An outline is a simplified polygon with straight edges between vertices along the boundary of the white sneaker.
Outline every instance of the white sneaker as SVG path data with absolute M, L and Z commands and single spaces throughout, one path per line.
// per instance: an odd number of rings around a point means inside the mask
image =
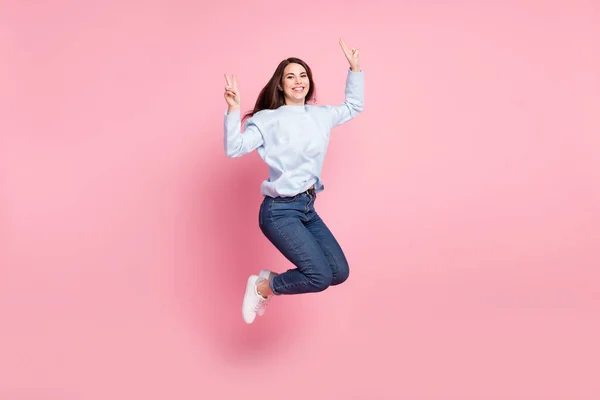
M 242 310 L 242 315 L 244 320 L 247 324 L 251 324 L 254 320 L 256 316 L 257 311 L 262 307 L 264 307 L 264 304 L 267 300 L 258 293 L 257 288 L 257 283 L 259 276 L 255 275 L 251 275 L 248 279 L 245 294 L 243 299 Z
M 259 281 L 264 279 L 265 280 L 269 280 L 276 276 L 277 274 L 271 271 L 264 269 L 260 271 L 259 276 Z M 264 302 L 262 302 L 261 306 L 256 312 L 258 316 L 262 316 L 265 314 L 266 308 L 269 302 L 270 298 L 269 296 Z

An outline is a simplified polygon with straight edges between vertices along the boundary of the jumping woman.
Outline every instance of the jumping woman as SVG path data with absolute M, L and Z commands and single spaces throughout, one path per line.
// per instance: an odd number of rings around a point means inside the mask
M 228 106 L 224 119 L 224 143 L 226 155 L 232 158 L 239 157 L 256 150 L 268 167 L 270 177 L 261 183 L 261 193 L 264 197 L 259 210 L 258 223 L 264 235 L 295 267 L 279 274 L 264 269 L 248 278 L 242 305 L 242 317 L 247 324 L 253 323 L 257 315 L 262 316 L 269 301 L 274 296 L 321 292 L 330 286 L 342 284 L 349 277 L 349 266 L 343 251 L 336 239 L 315 210 L 316 196 L 325 189 L 320 177 L 332 129 L 353 119 L 364 109 L 364 75 L 359 65 L 359 49 L 349 48 L 341 38 L 339 43 L 349 63 L 345 89 L 345 101 L 338 106 L 310 104 L 315 96 L 315 86 L 309 66 L 299 58 L 287 58 L 279 64 L 270 80 L 261 91 L 253 109 L 241 118 L 239 93 L 236 76 L 225 76 L 226 83 L 224 96 Z M 245 120 L 244 133 L 240 129 Z

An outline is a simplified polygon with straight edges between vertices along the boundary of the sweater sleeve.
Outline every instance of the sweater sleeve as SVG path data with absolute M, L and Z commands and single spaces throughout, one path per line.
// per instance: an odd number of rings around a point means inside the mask
M 364 74 L 363 70 L 354 73 L 349 67 L 345 90 L 345 100 L 342 104 L 335 106 L 325 106 L 331 119 L 331 126 L 332 128 L 345 123 L 354 118 L 361 112 L 363 111 L 364 105 Z
M 246 125 L 243 134 L 241 131 L 241 117 L 239 109 L 229 115 L 225 111 L 224 122 L 224 134 L 225 132 L 224 142 L 225 152 L 227 157 L 234 158 L 243 156 L 253 151 L 259 147 L 264 143 L 262 134 L 256 122 L 251 118 L 246 121 Z

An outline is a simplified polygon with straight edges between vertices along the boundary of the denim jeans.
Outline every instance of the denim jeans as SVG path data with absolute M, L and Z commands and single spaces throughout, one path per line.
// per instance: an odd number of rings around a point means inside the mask
M 316 195 L 312 192 L 304 192 L 292 197 L 282 197 L 272 198 L 266 195 L 261 205 L 259 213 L 259 226 L 266 237 L 296 268 L 290 269 L 274 277 L 271 282 L 271 289 L 275 295 L 289 295 L 323 291 L 332 285 L 339 285 L 349 277 L 349 266 L 343 251 L 336 239 L 315 210 Z

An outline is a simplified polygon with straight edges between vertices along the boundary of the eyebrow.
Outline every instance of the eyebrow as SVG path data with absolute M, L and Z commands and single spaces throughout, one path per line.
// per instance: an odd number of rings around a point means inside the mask
M 294 73 L 290 73 L 292 72 L 288 73 L 284 76 L 294 75 Z M 301 72 L 300 75 L 305 74 L 307 73 L 305 72 Z

